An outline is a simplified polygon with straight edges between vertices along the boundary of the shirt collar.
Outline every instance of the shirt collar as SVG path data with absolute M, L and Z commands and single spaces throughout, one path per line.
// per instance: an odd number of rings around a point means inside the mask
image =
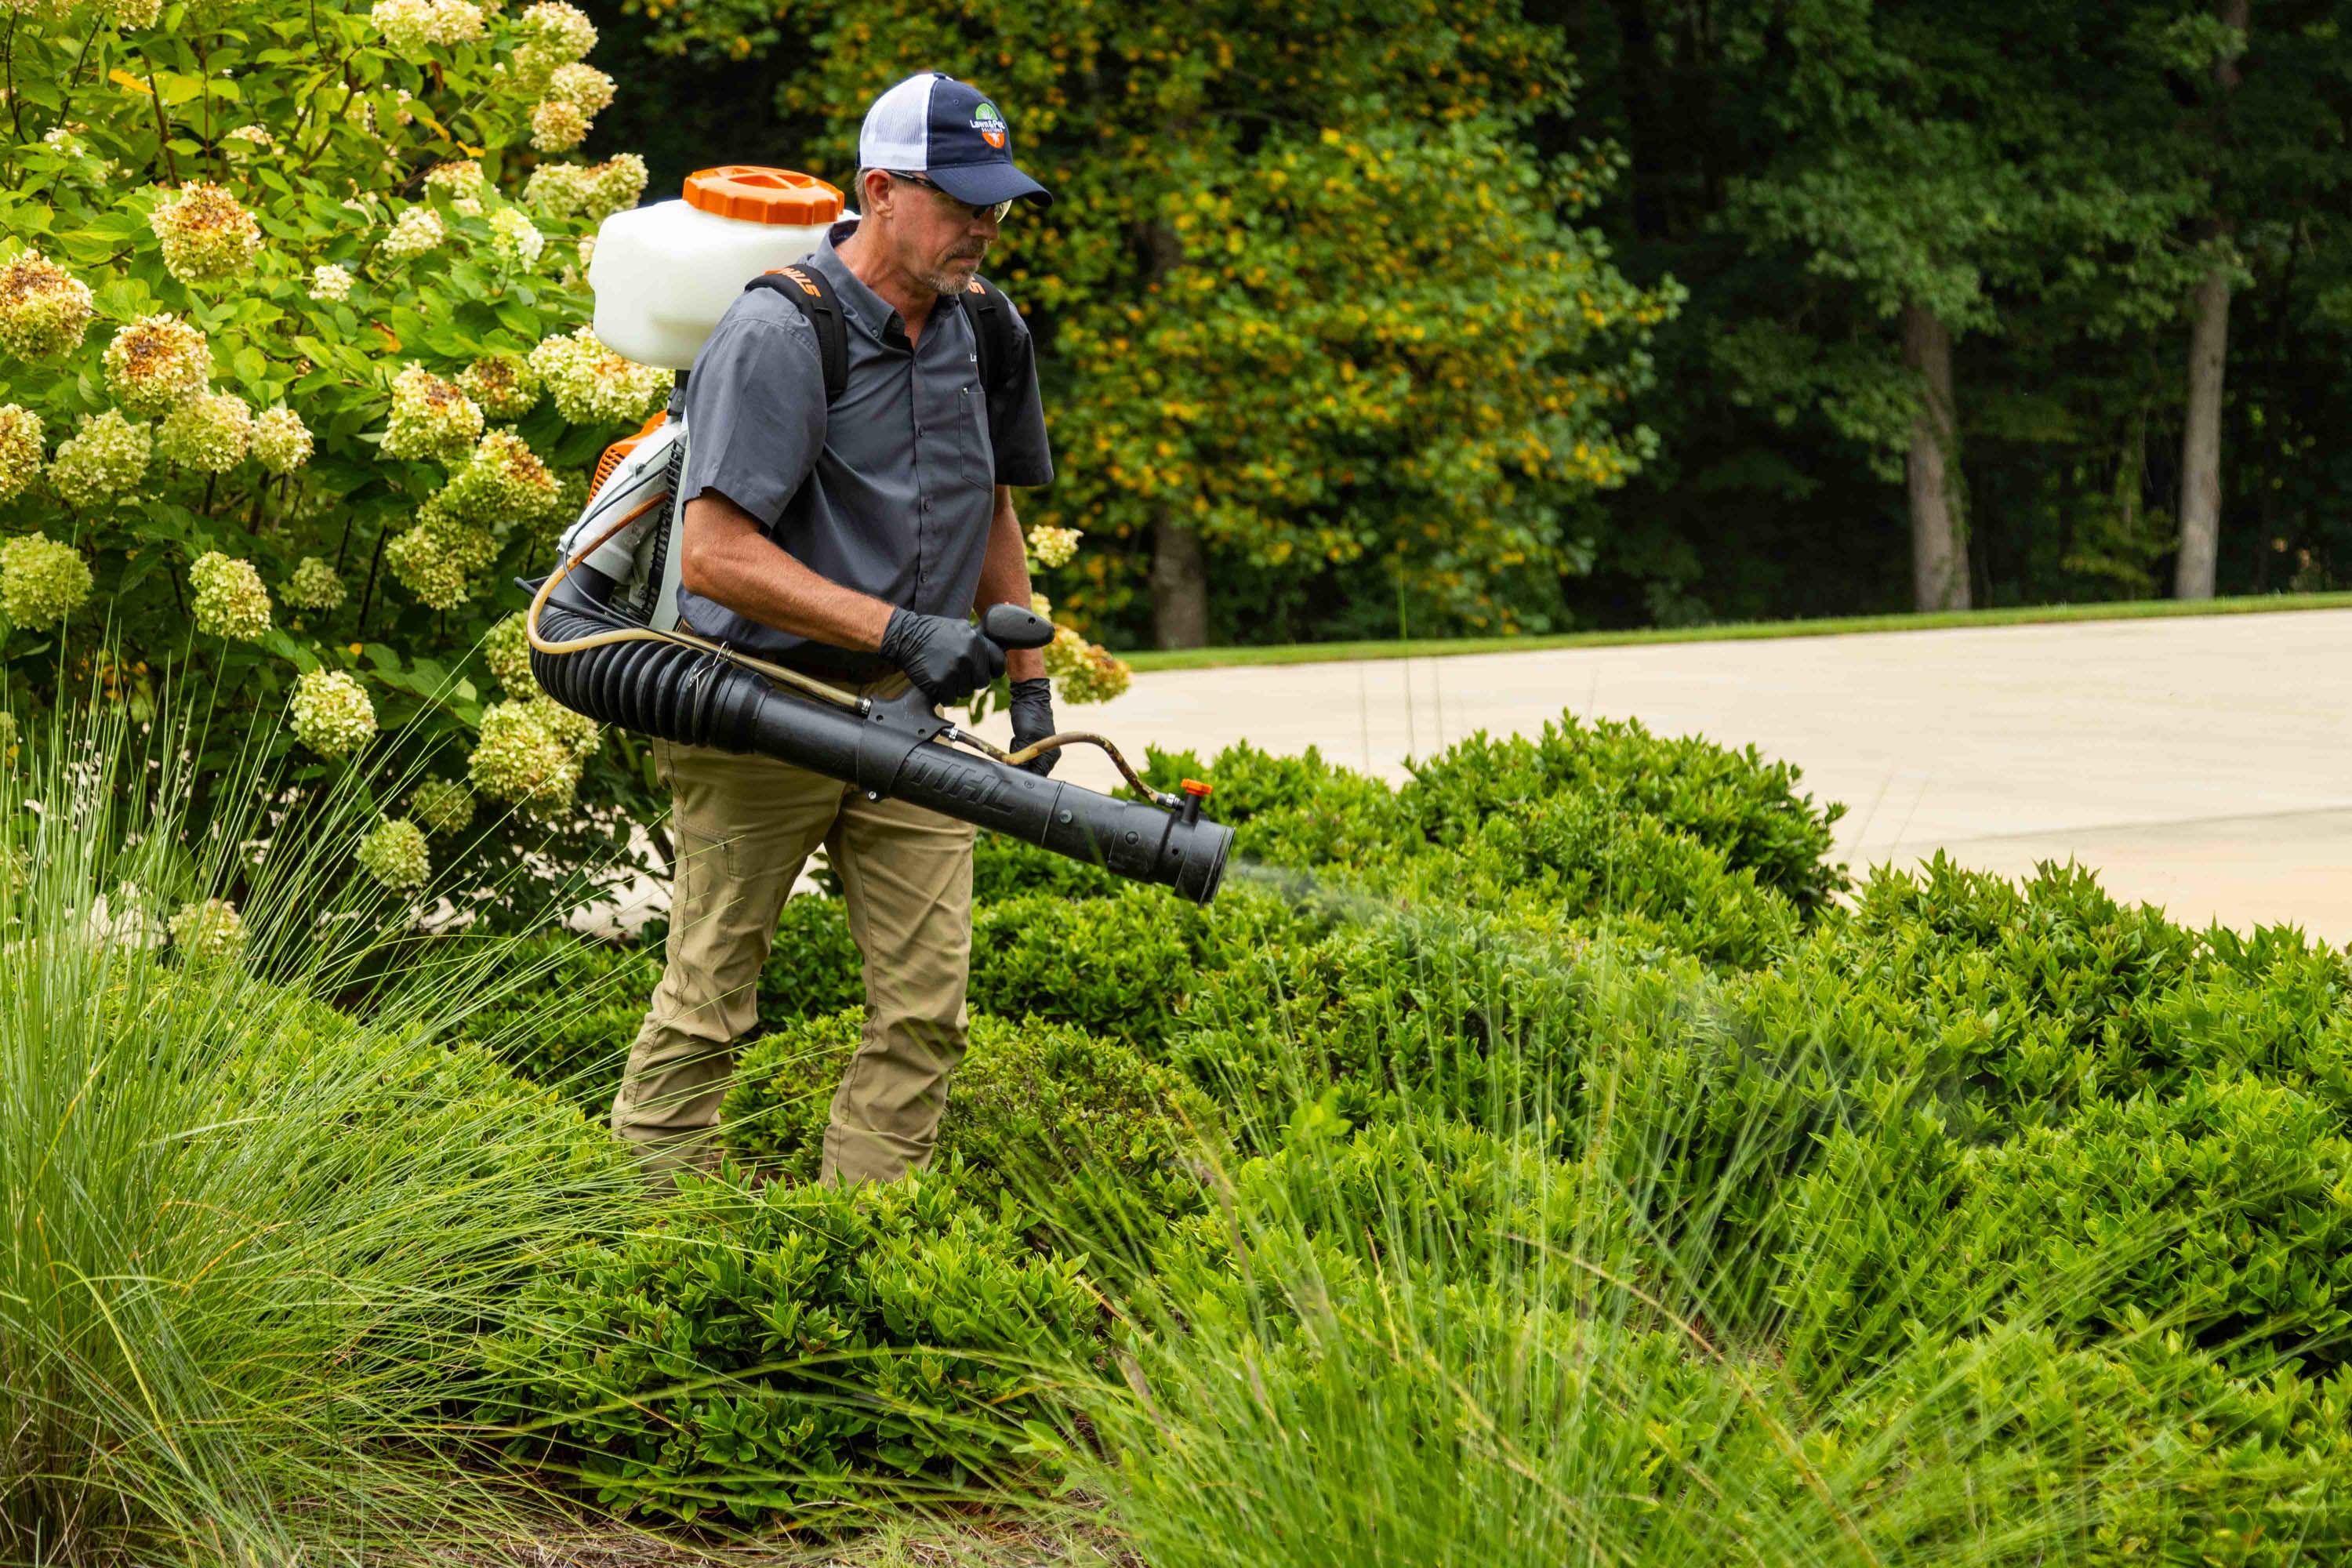
M 838 258 L 837 246 L 856 232 L 859 220 L 852 218 L 835 222 L 828 228 L 808 264 L 822 272 L 844 303 L 845 311 L 872 339 L 898 347 L 906 347 L 905 325 L 898 312 L 866 284 Z

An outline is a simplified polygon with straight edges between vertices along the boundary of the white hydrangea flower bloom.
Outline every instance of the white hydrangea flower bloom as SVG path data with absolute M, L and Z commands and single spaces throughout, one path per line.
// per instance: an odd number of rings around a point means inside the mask
M 320 557 L 304 556 L 283 587 L 283 597 L 289 605 L 300 609 L 318 611 L 329 611 L 340 606 L 348 596 L 347 585 L 331 565 Z
M 372 702 L 360 680 L 347 671 L 313 669 L 298 676 L 291 700 L 292 727 L 298 738 L 312 751 L 331 760 L 348 756 L 362 748 L 376 733 L 377 722 Z
M 378 247 L 380 255 L 389 259 L 403 260 L 428 253 L 445 242 L 446 232 L 438 213 L 428 206 L 412 205 L 399 214 Z
M 507 263 L 527 269 L 535 265 L 544 247 L 545 238 L 519 207 L 502 206 L 489 218 L 492 251 Z
M 178 405 L 165 416 L 156 433 L 155 449 L 169 461 L 200 472 L 221 473 L 241 462 L 252 442 L 253 422 L 245 400 L 233 394 L 202 395 Z
M 281 476 L 301 468 L 313 452 L 313 437 L 299 416 L 281 402 L 254 418 L 250 449 L 267 472 Z
M 349 300 L 354 277 L 348 269 L 337 264 L 328 263 L 313 267 L 309 290 L 311 300 L 328 302 L 338 302 Z
M 593 718 L 558 703 L 551 697 L 542 693 L 530 698 L 530 710 L 549 734 L 564 746 L 574 760 L 583 761 L 593 753 L 601 742 L 602 728 Z
M 166 925 L 173 946 L 188 964 L 206 966 L 233 961 L 244 951 L 248 934 L 236 906 L 227 900 L 210 899 L 185 904 L 171 917 Z
M 477 806 L 473 794 L 458 783 L 431 777 L 417 784 L 408 800 L 409 816 L 431 836 L 447 837 L 461 833 L 470 825 Z
M 569 745 L 550 731 L 531 703 L 509 701 L 494 704 L 484 712 L 478 742 L 469 761 L 469 773 L 476 789 L 495 798 L 549 809 L 570 801 L 579 780 L 579 763 Z
M 433 499 L 435 514 L 461 522 L 494 528 L 535 518 L 544 510 L 557 489 L 553 474 L 528 446 L 510 430 L 497 430 L 483 437 L 473 456 Z
M 446 192 L 455 210 L 467 216 L 481 216 L 486 184 L 483 171 L 478 161 L 469 159 L 438 164 L 425 174 L 425 182 L 426 188 Z
M 585 137 L 589 127 L 588 118 L 575 104 L 559 100 L 547 100 L 539 103 L 532 110 L 530 144 L 535 150 L 545 153 L 566 152 L 577 147 Z
M 429 879 L 431 867 L 425 834 L 415 822 L 404 819 L 384 819 L 361 839 L 355 856 L 362 868 L 385 889 L 396 891 L 422 887 Z
M 1040 524 L 1030 528 L 1027 534 L 1029 552 L 1045 569 L 1055 569 L 1066 564 L 1076 555 L 1082 535 L 1077 530 Z
M 573 62 L 558 67 L 551 74 L 544 94 L 549 100 L 570 103 L 584 116 L 592 118 L 613 102 L 616 86 L 613 78 L 600 69 L 583 63 Z
M 169 313 L 158 313 L 135 320 L 118 331 L 104 352 L 103 363 L 108 387 L 125 408 L 142 416 L 156 416 L 205 392 L 212 372 L 209 347 L 204 331 Z
M 257 641 L 270 628 L 272 605 L 258 573 L 249 562 L 226 556 L 219 552 L 207 552 L 194 562 L 188 572 L 194 592 L 193 615 L 199 631 L 234 640 Z
M 426 50 L 434 23 L 430 0 L 375 0 L 369 12 L 370 19 L 392 50 L 407 59 L 420 59 Z
M 457 379 L 457 385 L 481 408 L 488 418 L 505 421 L 520 418 L 538 405 L 541 393 L 539 379 L 520 355 L 499 354 L 474 361 Z
M 635 153 L 619 153 L 604 163 L 591 166 L 587 171 L 583 211 L 592 221 L 600 221 L 613 213 L 635 205 L 644 193 L 649 174 L 644 159 Z
M 526 205 L 551 217 L 565 217 L 578 215 L 585 199 L 588 172 L 583 165 L 544 162 L 533 170 L 524 184 L 523 199 Z
M 87 563 L 70 544 L 34 533 L 0 541 L 0 609 L 16 626 L 37 630 L 59 623 L 88 602 L 94 580 Z
M 421 602 L 434 609 L 449 609 L 469 598 L 469 575 L 495 556 L 496 542 L 488 531 L 433 513 L 386 542 L 383 560 L 396 580 Z
M 487 37 L 486 19 L 481 8 L 465 0 L 431 0 L 425 25 L 425 37 L 431 44 L 445 47 L 463 42 L 479 41 Z
M 593 48 L 599 34 L 585 13 L 562 0 L 541 0 L 522 11 L 520 20 L 529 47 L 539 48 L 559 62 L 580 60 Z
M 431 374 L 413 361 L 394 379 L 392 405 L 385 436 L 380 449 L 386 457 L 450 458 L 473 447 L 485 424 L 481 409 L 451 383 Z
M 529 361 L 564 417 L 574 424 L 618 423 L 645 417 L 667 400 L 670 378 L 666 372 L 632 362 L 606 348 L 585 326 L 570 334 L 547 338 L 532 350 Z
M 44 426 L 38 415 L 16 404 L 0 405 L 0 502 L 9 501 L 25 491 L 40 473 L 45 455 Z
M 18 358 L 36 363 L 59 358 L 78 347 L 95 311 L 94 299 L 88 286 L 36 251 L 26 251 L 0 264 L 0 348 Z
M 175 279 L 187 286 L 242 276 L 260 248 L 262 237 L 257 222 L 228 191 L 215 184 L 190 181 L 152 211 L 149 224 L 161 243 L 165 267 Z
M 92 510 L 110 507 L 135 492 L 146 476 L 152 455 L 152 438 L 145 425 L 131 423 L 119 409 L 109 408 L 95 416 L 80 416 L 76 434 L 61 443 L 51 461 L 48 477 L 51 489 L 71 506 Z
M 503 617 L 486 636 L 483 646 L 484 658 L 502 689 L 511 696 L 527 700 L 541 694 L 530 668 L 530 651 L 524 615 L 519 613 Z

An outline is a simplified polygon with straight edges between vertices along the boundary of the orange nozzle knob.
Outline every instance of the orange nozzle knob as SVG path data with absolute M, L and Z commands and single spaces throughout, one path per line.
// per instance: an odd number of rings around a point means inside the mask
M 1184 794 L 1198 798 L 1205 798 L 1213 793 L 1213 786 L 1206 782 L 1189 778 L 1181 781 L 1180 787 Z

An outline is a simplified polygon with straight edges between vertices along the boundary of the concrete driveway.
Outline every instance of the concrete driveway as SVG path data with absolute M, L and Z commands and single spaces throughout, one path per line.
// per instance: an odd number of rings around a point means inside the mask
M 1965 864 L 2016 876 L 2046 858 L 2093 865 L 2116 896 L 2162 905 L 2176 921 L 2238 926 L 2292 922 L 2336 942 L 2352 936 L 2352 611 L 2322 611 L 1621 647 L 1145 674 L 1116 702 L 1062 713 L 1139 754 L 1147 742 L 1213 752 L 1244 737 L 1276 752 L 1318 747 L 1327 758 L 1396 780 L 1406 763 L 1476 731 L 1534 732 L 1560 712 L 1638 719 L 1661 734 L 1696 733 L 1797 763 L 1807 791 L 1851 808 L 1838 826 L 1840 857 L 1854 867 L 1912 863 L 1942 848 Z M 1105 787 L 1116 777 L 1097 752 L 1064 763 L 1069 777 Z M 983 730 L 1005 739 L 1003 716 Z

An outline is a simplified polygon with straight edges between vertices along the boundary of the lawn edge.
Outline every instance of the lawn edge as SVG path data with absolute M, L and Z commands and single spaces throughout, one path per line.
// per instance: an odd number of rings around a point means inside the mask
M 2153 600 L 2001 607 L 1972 611 L 1911 613 L 1765 622 L 1746 622 L 1683 628 L 1654 628 L 1461 638 L 1405 639 L 1130 651 L 1117 655 L 1139 673 L 1253 666 L 1354 662 L 1575 648 L 1788 638 L 2032 625 L 2286 613 L 2352 607 L 2352 591 L 2316 594 L 2248 595 L 2203 601 Z

